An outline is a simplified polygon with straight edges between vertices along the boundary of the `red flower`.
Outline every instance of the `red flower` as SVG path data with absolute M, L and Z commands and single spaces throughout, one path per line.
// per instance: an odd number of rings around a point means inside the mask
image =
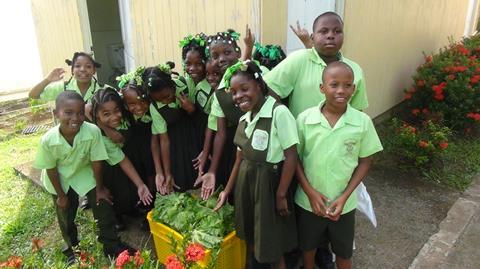
M 428 63 L 432 61 L 432 56 L 431 55 L 427 55 L 426 57 L 425 55 L 425 61 Z
M 80 261 L 85 262 L 86 262 L 88 257 L 88 253 L 84 251 L 81 251 L 80 254 Z
M 455 80 L 455 78 L 456 78 L 454 74 L 451 74 L 447 76 L 447 79 L 451 80 Z
M 417 86 L 421 87 L 425 86 L 425 81 L 423 80 L 418 80 L 416 84 L 417 84 Z
M 442 142 L 440 142 L 439 145 L 440 149 L 445 150 L 448 146 L 448 142 L 444 141 Z
M 429 110 L 427 108 L 423 108 L 425 109 L 422 109 L 422 113 L 427 114 L 429 113 Z
M 203 259 L 205 255 L 205 251 L 203 247 L 199 244 L 193 243 L 186 248 L 185 255 L 185 257 L 187 261 L 196 262 Z
M 412 94 L 408 92 L 406 92 L 404 96 L 404 99 L 407 100 L 411 99 L 412 98 Z
M 9 268 L 21 268 L 23 264 L 23 261 L 21 257 L 17 256 L 10 256 L 5 262 L 1 263 L 0 264 L 0 268 L 6 267 Z
M 416 108 L 414 109 L 412 109 L 411 113 L 415 116 L 416 116 L 422 111 L 420 109 Z
M 134 256 L 134 262 L 136 266 L 140 266 L 144 263 L 144 259 L 141 256 L 140 250 L 139 252 L 138 249 Z
M 480 113 L 474 113 L 472 112 L 467 114 L 467 118 L 470 118 L 475 120 L 476 121 L 480 121 Z
M 124 251 L 120 253 L 116 260 L 115 266 L 122 268 L 125 263 L 129 262 L 130 258 L 128 250 L 124 250 Z
M 407 127 L 410 132 L 415 133 L 416 132 L 416 128 L 412 126 L 409 126 Z
M 175 254 L 170 254 L 172 255 L 168 256 L 165 262 L 165 265 L 166 269 L 183 269 L 185 268 L 184 265 L 183 265 Z
M 475 73 L 480 73 L 480 67 L 479 67 L 475 69 Z
M 480 75 L 475 75 L 471 77 L 470 82 L 471 84 L 475 84 L 479 82 L 480 80 Z
M 459 52 L 464 55 L 468 56 L 470 53 L 470 51 L 462 45 L 458 45 L 457 48 L 458 52 Z
M 429 143 L 427 141 L 421 140 L 420 140 L 418 144 L 420 146 L 418 147 L 424 148 L 428 147 Z
M 444 99 L 444 95 L 442 94 L 438 94 L 434 95 L 434 98 L 439 101 L 445 100 Z

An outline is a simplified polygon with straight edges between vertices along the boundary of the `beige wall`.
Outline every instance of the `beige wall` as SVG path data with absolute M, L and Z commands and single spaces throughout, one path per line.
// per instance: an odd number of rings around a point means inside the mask
M 31 0 L 32 10 L 41 62 L 43 75 L 45 76 L 55 67 L 67 67 L 64 61 L 68 58 L 72 58 L 73 52 L 83 50 L 83 42 L 76 0 Z M 66 76 L 68 77 L 70 73 L 69 69 Z
M 261 15 L 260 19 L 261 31 L 260 40 L 262 44 L 274 44 L 281 45 L 285 50 L 286 44 L 287 35 L 286 28 L 287 30 L 288 12 L 288 4 L 287 0 L 261 0 Z
M 181 51 L 177 44 L 185 35 L 198 33 L 202 31 L 207 34 L 211 34 L 231 28 L 241 33 L 241 47 L 243 48 L 242 40 L 245 33 L 245 24 L 253 25 L 255 20 L 253 14 L 253 1 L 247 0 L 232 0 L 228 1 L 220 0 L 206 0 L 202 1 L 182 0 L 169 1 L 165 0 L 137 0 L 131 1 L 132 25 L 132 40 L 135 59 L 135 65 L 150 65 L 162 63 L 168 60 L 174 60 L 177 72 L 181 70 Z
M 409 86 L 412 82 L 411 77 L 414 73 L 417 66 L 423 62 L 422 52 L 431 53 L 448 44 L 448 37 L 453 36 L 455 40 L 459 40 L 463 33 L 469 0 L 414 0 L 392 1 L 377 0 L 361 1 L 347 0 L 345 4 L 345 42 L 342 50 L 344 55 L 360 64 L 366 74 L 366 82 L 370 106 L 366 111 L 370 116 L 374 117 L 384 112 L 399 102 L 403 100 L 403 89 Z

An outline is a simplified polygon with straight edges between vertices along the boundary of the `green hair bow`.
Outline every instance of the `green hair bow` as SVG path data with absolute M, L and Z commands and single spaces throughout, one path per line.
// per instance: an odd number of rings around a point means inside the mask
M 183 48 L 184 47 L 190 44 L 194 41 L 199 45 L 199 46 L 204 47 L 206 44 L 205 40 L 198 34 L 194 35 L 196 36 L 189 35 L 185 37 L 180 41 L 179 42 L 179 47 Z
M 269 47 L 265 46 L 262 46 L 260 43 L 256 42 L 254 44 L 256 51 L 258 51 L 262 56 L 263 57 L 269 58 L 271 60 L 276 60 L 282 57 L 281 54 L 281 50 L 279 46 L 275 45 L 270 45 Z
M 248 68 L 247 63 L 251 60 L 248 60 L 244 61 L 239 61 L 235 64 L 229 67 L 225 72 L 224 77 L 224 81 L 225 87 L 226 89 L 230 88 L 230 81 L 233 75 L 240 70 L 241 71 L 246 71 Z
M 160 64 L 156 66 L 161 70 L 159 71 L 161 71 L 167 74 L 171 74 L 173 72 L 171 71 L 172 69 L 169 64 L 163 63 L 165 64 Z
M 232 38 L 236 41 L 238 41 L 240 37 L 240 33 L 239 33 L 235 31 L 231 32 L 232 33 L 228 32 L 226 33 L 229 33 Z
M 140 66 L 135 69 L 135 70 L 117 77 L 116 78 L 117 81 L 119 81 L 118 86 L 120 89 L 124 87 L 127 84 L 131 82 L 129 81 L 134 81 L 137 86 L 142 84 L 142 77 L 141 77 L 145 69 L 145 67 L 144 66 Z

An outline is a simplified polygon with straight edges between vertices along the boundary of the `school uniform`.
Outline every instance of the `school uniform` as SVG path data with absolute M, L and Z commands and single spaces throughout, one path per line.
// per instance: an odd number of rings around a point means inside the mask
M 217 118 L 225 118 L 227 122 L 226 137 L 225 143 L 216 175 L 216 186 L 222 185 L 225 187 L 227 183 L 229 176 L 235 162 L 236 148 L 233 141 L 239 120 L 244 113 L 235 104 L 231 93 L 225 90 L 224 78 L 223 77 L 212 99 L 211 111 L 209 115 L 208 126 L 211 130 L 217 131 Z
M 54 82 L 47 85 L 40 95 L 39 99 L 46 101 L 50 101 L 55 100 L 60 93 L 65 90 L 72 90 L 80 94 L 83 98 L 85 102 L 88 102 L 93 96 L 96 91 L 101 88 L 98 82 L 93 77 L 89 87 L 85 93 L 85 95 L 83 95 L 78 87 L 76 79 L 73 78 L 67 82 L 61 81 Z
M 295 117 L 308 108 L 316 106 L 321 101 L 325 99 L 324 94 L 320 92 L 320 85 L 322 82 L 322 73 L 327 65 L 314 48 L 295 51 L 264 76 L 264 79 L 268 86 L 283 99 L 289 97 L 289 102 L 288 106 L 290 110 Z M 350 101 L 351 106 L 359 110 L 363 110 L 368 107 L 367 93 L 362 69 L 358 64 L 344 57 L 339 52 L 339 60 L 349 65 L 352 69 L 354 73 L 354 82 L 356 89 Z
M 196 110 L 193 115 L 193 120 L 196 126 L 198 139 L 203 142 L 205 137 L 205 131 L 207 127 L 208 121 L 208 116 L 211 110 L 212 97 L 214 93 L 214 90 L 212 90 L 210 85 L 206 79 L 204 79 L 196 84 L 191 77 L 187 75 L 185 78 L 185 82 L 189 90 L 189 98 L 195 106 Z
M 252 119 L 250 111 L 241 117 L 235 136 L 234 143 L 241 150 L 243 155 L 238 174 L 234 193 L 235 203 L 235 222 L 237 235 L 248 243 L 255 246 L 254 251 L 255 259 L 262 263 L 270 263 L 277 262 L 284 253 L 293 249 L 297 244 L 296 224 L 294 214 L 284 217 L 277 214 L 276 207 L 276 193 L 279 185 L 284 157 L 284 150 L 299 143 L 296 131 L 295 121 L 288 108 L 276 102 L 273 97 L 268 96 L 258 113 Z M 290 195 L 286 195 L 289 202 L 289 210 L 293 210 L 293 202 Z
M 193 184 L 197 177 L 197 173 L 193 167 L 192 160 L 197 157 L 201 150 L 203 141 L 199 141 L 198 137 L 195 135 L 196 131 L 196 127 L 192 116 L 182 109 L 178 99 L 175 102 L 168 104 L 153 101 L 150 105 L 150 112 L 152 119 L 152 123 L 151 130 L 153 135 L 164 134 L 168 134 L 170 145 L 170 154 L 171 172 L 176 184 L 180 187 L 180 191 L 185 191 L 193 188 Z M 183 93 L 188 94 L 188 89 L 181 81 L 175 80 L 176 86 L 176 95 L 179 96 Z
M 135 208 L 136 203 L 139 199 L 136 187 L 122 169 L 119 164 L 128 155 L 132 156 L 132 153 L 135 149 L 136 145 L 131 143 L 130 124 L 123 119 L 121 125 L 116 129 L 124 136 L 125 144 L 116 144 L 107 135 L 102 135 L 102 140 L 105 146 L 107 152 L 108 158 L 105 160 L 102 172 L 104 184 L 110 191 L 113 197 L 113 207 L 118 218 L 121 214 L 133 213 Z
M 115 230 L 113 229 L 115 220 L 112 208 L 108 203 L 102 200 L 98 205 L 96 202 L 96 183 L 91 165 L 92 161 L 100 161 L 108 158 L 106 150 L 103 144 L 100 131 L 97 126 L 84 121 L 74 139 L 73 145 L 70 145 L 61 134 L 59 130 L 59 125 L 52 128 L 42 137 L 33 166 L 38 169 L 42 169 L 41 179 L 46 190 L 52 195 L 62 236 L 69 248 L 78 244 L 78 236 L 76 226 L 74 222 L 78 205 L 78 196 L 87 196 L 88 200 L 93 212 L 94 217 L 97 222 L 98 234 L 98 240 L 107 248 L 113 247 L 119 243 L 119 239 Z M 68 197 L 69 207 L 65 210 L 58 207 L 56 203 L 57 196 L 54 188 L 46 172 L 46 169 L 51 169 L 56 168 L 62 188 Z
M 332 202 L 343 193 L 348 184 L 355 169 L 358 165 L 358 159 L 370 156 L 383 149 L 370 117 L 348 105 L 346 111 L 332 128 L 320 110 L 324 104 L 324 100 L 317 106 L 306 110 L 297 117 L 297 125 L 300 143 L 298 148 L 299 156 L 303 164 L 305 174 L 311 186 L 324 195 Z M 357 207 L 357 196 L 354 190 L 345 204 L 338 223 L 342 222 L 343 217 L 353 218 L 338 234 L 351 234 L 341 242 L 335 242 L 335 238 L 331 238 L 333 252 L 342 257 L 351 258 L 351 250 L 353 243 L 354 226 L 354 214 L 347 215 Z M 320 246 L 319 242 L 325 239 L 319 228 L 309 224 L 305 219 L 315 221 L 311 213 L 309 217 L 303 218 L 301 213 L 298 221 L 299 227 L 299 247 L 304 250 L 309 250 Z M 295 193 L 295 203 L 301 208 L 300 213 L 312 212 L 308 197 L 300 186 Z M 340 224 L 331 221 L 325 225 L 334 228 Z M 319 220 L 329 221 L 322 217 L 314 216 Z

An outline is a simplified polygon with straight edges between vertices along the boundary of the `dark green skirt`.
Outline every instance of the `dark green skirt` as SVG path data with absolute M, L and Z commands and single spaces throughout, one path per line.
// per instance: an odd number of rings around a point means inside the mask
M 291 193 L 288 196 L 290 215 L 286 217 L 280 216 L 276 210 L 276 193 L 279 183 L 281 172 L 281 165 L 266 163 L 256 163 L 244 159 L 241 163 L 237 178 L 234 196 L 235 200 L 235 220 L 237 236 L 245 240 L 250 245 L 254 245 L 254 254 L 256 259 L 262 263 L 272 263 L 277 262 L 284 253 L 291 250 L 297 246 L 297 238 L 296 223 Z

